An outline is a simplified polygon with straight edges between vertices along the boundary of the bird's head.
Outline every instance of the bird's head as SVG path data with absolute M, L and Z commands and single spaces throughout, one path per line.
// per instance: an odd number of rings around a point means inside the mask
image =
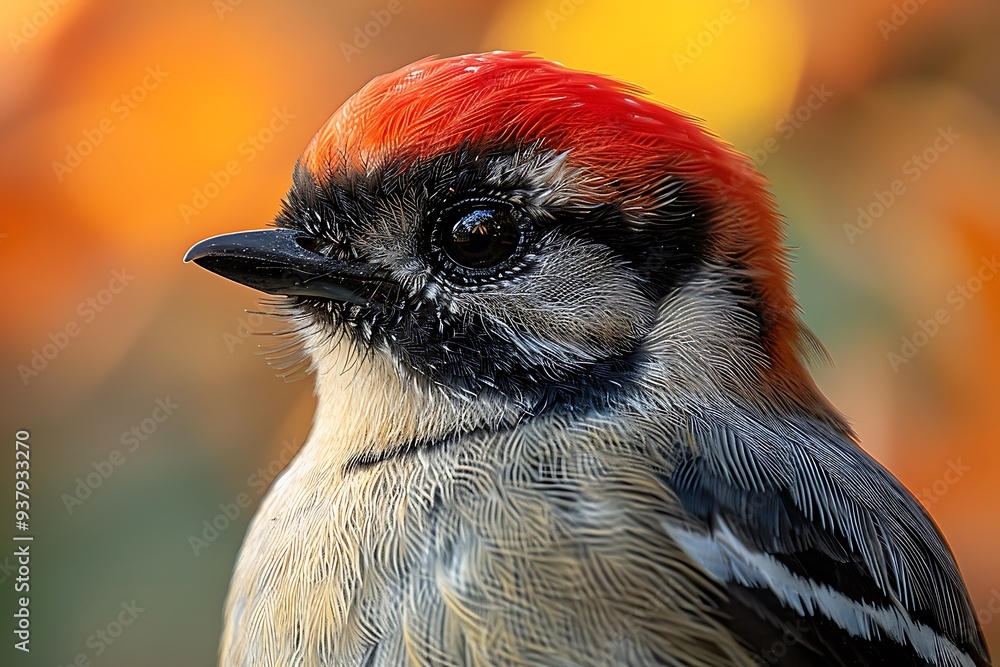
M 749 162 L 685 115 L 655 103 L 629 85 L 522 54 L 500 52 L 417 62 L 371 82 L 344 104 L 315 136 L 296 167 L 293 185 L 272 229 L 216 237 L 196 245 L 187 256 L 203 267 L 264 292 L 285 296 L 320 376 L 319 391 L 357 391 L 332 378 L 355 365 L 376 364 L 406 391 L 442 397 L 456 404 L 491 404 L 488 414 L 518 418 L 562 405 L 575 409 L 625 393 L 657 366 L 660 390 L 734 392 L 807 408 L 817 399 L 797 354 L 802 332 L 789 289 L 780 222 L 762 179 Z

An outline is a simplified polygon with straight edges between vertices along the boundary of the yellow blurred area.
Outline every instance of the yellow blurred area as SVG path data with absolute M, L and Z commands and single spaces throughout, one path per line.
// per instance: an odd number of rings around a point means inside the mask
M 574 68 L 603 73 L 639 85 L 660 101 L 704 120 L 712 130 L 731 141 L 753 135 L 787 110 L 795 95 L 804 59 L 804 31 L 799 6 L 790 0 L 714 0 L 696 3 L 668 3 L 646 0 L 618 3 L 575 0 L 547 3 L 520 0 L 503 6 L 484 43 L 487 49 L 524 49 Z M 740 63 L 740 76 L 732 76 L 733 63 Z
M 38 535 L 33 597 L 37 664 L 69 664 L 81 653 L 99 663 L 88 639 L 133 598 L 146 611 L 100 655 L 100 665 L 212 663 L 228 576 L 252 508 L 242 510 L 200 551 L 191 544 L 241 492 L 256 502 L 282 452 L 303 442 L 312 412 L 311 380 L 285 384 L 260 355 L 279 326 L 260 316 L 257 295 L 180 262 L 190 244 L 216 233 L 263 227 L 277 210 L 299 152 L 336 107 L 369 79 L 424 56 L 517 48 L 640 85 L 658 100 L 703 119 L 710 129 L 749 154 L 768 177 L 788 227 L 802 316 L 829 348 L 835 365 L 815 368 L 818 383 L 855 426 L 865 446 L 915 492 L 941 526 L 962 568 L 995 654 L 1000 648 L 1000 523 L 997 519 L 1000 283 L 991 272 L 1000 244 L 1000 5 L 984 0 L 821 3 L 804 0 L 712 0 L 700 3 L 592 0 L 394 0 L 267 3 L 227 0 L 133 4 L 120 0 L 9 0 L 0 6 L 0 255 L 4 434 L 30 429 L 33 449 L 32 521 Z M 158 401 L 179 405 L 162 423 L 150 419 Z M 124 460 L 106 477 L 96 473 L 116 450 Z M 126 446 L 134 427 L 143 435 L 136 448 Z M 7 641 L 1 664 L 14 663 Z

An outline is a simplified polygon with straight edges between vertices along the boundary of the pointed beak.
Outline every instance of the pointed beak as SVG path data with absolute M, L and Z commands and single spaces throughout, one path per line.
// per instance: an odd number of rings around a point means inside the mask
M 330 258 L 306 249 L 312 240 L 310 236 L 298 230 L 286 229 L 268 229 L 227 234 L 213 237 L 196 244 L 185 254 L 184 262 L 192 261 L 203 268 L 236 282 L 269 294 L 310 296 L 367 306 L 368 300 L 359 294 L 359 287 L 363 293 L 365 284 L 382 280 L 369 264 L 361 262 L 347 262 Z

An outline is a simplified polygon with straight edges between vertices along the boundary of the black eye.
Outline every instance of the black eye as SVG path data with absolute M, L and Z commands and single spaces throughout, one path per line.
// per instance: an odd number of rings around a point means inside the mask
M 449 216 L 444 219 L 441 238 L 442 249 L 453 262 L 464 267 L 481 269 L 496 266 L 511 257 L 520 245 L 521 233 L 517 219 L 508 211 L 501 208 L 479 208 L 460 212 L 457 218 Z

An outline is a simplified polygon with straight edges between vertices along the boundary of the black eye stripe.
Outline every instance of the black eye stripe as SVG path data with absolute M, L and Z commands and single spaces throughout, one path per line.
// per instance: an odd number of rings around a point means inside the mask
M 644 289 L 651 298 L 658 299 L 685 281 L 698 270 L 706 256 L 714 214 L 709 205 L 690 195 L 686 189 L 679 188 L 677 193 L 668 203 L 653 210 L 644 211 L 642 217 L 630 222 L 618 203 L 597 204 L 587 213 L 555 209 L 550 211 L 551 220 L 546 226 L 570 237 L 607 247 L 626 263 L 642 278 Z
M 476 303 L 474 296 L 456 300 L 456 294 L 524 289 L 541 267 L 559 266 L 553 258 L 569 241 L 599 246 L 632 270 L 643 298 L 620 305 L 638 312 L 659 298 L 701 260 L 702 231 L 712 216 L 679 185 L 667 203 L 652 211 L 636 210 L 632 200 L 619 198 L 593 202 L 552 200 L 538 183 L 518 179 L 517 172 L 502 170 L 514 157 L 498 149 L 479 154 L 467 153 L 388 164 L 364 173 L 337 171 L 320 181 L 300 171 L 278 225 L 307 230 L 316 237 L 319 250 L 329 243 L 336 254 L 365 261 L 394 256 L 403 274 L 421 277 L 411 284 L 380 288 L 375 309 L 326 309 L 322 301 L 308 306 L 333 331 L 344 332 L 367 346 L 388 348 L 417 377 L 479 393 L 492 393 L 531 402 L 538 412 L 571 400 L 581 404 L 601 401 L 601 386 L 624 386 L 636 352 L 616 352 L 597 360 L 575 356 L 575 346 L 559 338 L 552 349 L 566 354 L 531 353 L 506 335 L 511 326 L 498 327 L 494 315 L 467 305 Z M 600 282 L 599 274 L 582 272 L 579 279 Z M 389 242 L 392 255 L 371 254 L 371 248 L 384 249 Z

